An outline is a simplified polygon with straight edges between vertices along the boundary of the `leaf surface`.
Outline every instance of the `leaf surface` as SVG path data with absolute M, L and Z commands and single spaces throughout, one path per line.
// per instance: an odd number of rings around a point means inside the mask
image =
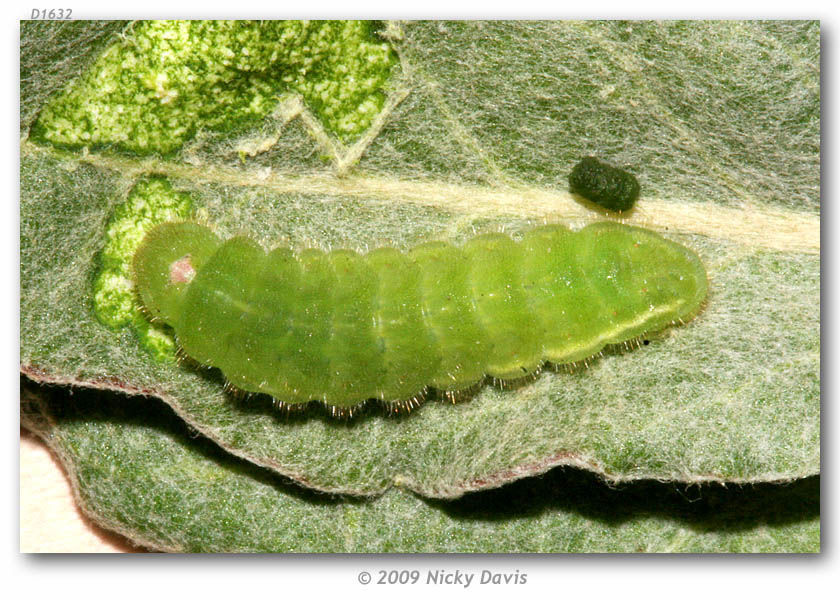
M 307 110 L 225 132 L 201 131 L 174 155 L 139 157 L 115 149 L 60 149 L 26 135 L 46 100 L 90 65 L 89 42 L 109 35 L 107 26 L 85 26 L 66 68 L 40 72 L 50 38 L 70 30 L 27 27 L 22 31 L 21 142 L 21 368 L 34 379 L 158 395 L 184 420 L 229 451 L 317 489 L 361 495 L 381 494 L 394 485 L 431 497 L 454 497 L 569 463 L 618 482 L 639 479 L 748 482 L 791 480 L 819 473 L 820 328 L 819 183 L 819 24 L 811 22 L 583 23 L 392 23 L 385 31 L 401 61 L 382 118 L 354 145 L 323 136 Z M 407 417 L 395 418 L 374 407 L 350 422 L 335 421 L 317 410 L 291 418 L 275 412 L 267 399 L 238 400 L 224 393 L 219 373 L 155 361 L 129 328 L 113 330 L 96 319 L 92 292 L 109 219 L 140 179 L 154 173 L 192 197 L 197 216 L 214 224 L 223 237 L 246 231 L 268 247 L 278 243 L 362 249 L 387 244 L 403 248 L 430 239 L 461 241 L 476 231 L 504 229 L 514 234 L 545 220 L 579 226 L 605 217 L 568 194 L 566 176 L 578 159 L 592 153 L 631 168 L 642 183 L 642 197 L 627 221 L 647 226 L 697 250 L 707 267 L 712 288 L 706 308 L 694 322 L 656 337 L 641 349 L 602 356 L 576 372 L 548 372 L 517 390 L 486 385 L 469 401 L 453 406 L 432 400 Z M 381 502 L 416 502 L 401 491 L 390 491 Z
M 196 438 L 163 402 L 86 390 L 69 395 L 59 389 L 42 389 L 27 383 L 22 390 L 22 422 L 45 439 L 66 467 L 82 509 L 98 523 L 123 534 L 148 549 L 183 552 L 777 552 L 817 552 L 820 546 L 819 476 L 786 485 L 766 484 L 723 487 L 717 484 L 686 487 L 646 481 L 612 488 L 584 470 L 558 469 L 541 478 L 523 480 L 497 490 L 473 493 L 457 501 L 428 500 L 397 488 L 375 499 L 363 500 L 335 497 L 305 490 L 270 471 L 231 456 L 203 438 Z

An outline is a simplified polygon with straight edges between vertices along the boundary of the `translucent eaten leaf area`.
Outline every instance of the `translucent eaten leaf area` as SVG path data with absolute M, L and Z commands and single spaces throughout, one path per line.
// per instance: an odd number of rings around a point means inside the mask
M 787 484 L 728 485 L 711 484 L 688 486 L 646 481 L 609 487 L 591 473 L 575 469 L 556 469 L 543 477 L 525 479 L 500 489 L 474 493 L 455 501 L 427 500 L 398 488 L 370 501 L 320 494 L 304 489 L 267 470 L 233 457 L 205 439 L 195 436 L 167 406 L 154 399 L 80 390 L 70 395 L 58 388 L 41 388 L 24 381 L 22 388 L 22 422 L 45 439 L 65 465 L 84 512 L 99 524 L 123 534 L 146 549 L 183 552 L 473 552 L 486 553 L 541 552 L 812 552 L 820 551 L 819 476 Z
M 124 21 L 42 21 L 20 21 L 20 120 L 21 134 L 25 133 L 49 98 L 60 91 L 65 85 L 87 69 L 106 46 L 114 41 L 116 37 L 128 24 Z
M 76 79 L 45 105 L 30 131 L 37 141 L 72 148 L 108 148 L 139 154 L 171 154 L 192 138 L 198 130 L 229 131 L 264 120 L 277 105 L 281 95 L 291 90 L 298 94 L 314 113 L 321 126 L 342 139 L 352 139 L 368 128 L 385 103 L 387 82 L 396 61 L 392 49 L 375 33 L 379 23 L 367 21 L 244 21 L 173 20 L 135 22 L 102 52 L 82 77 Z M 44 32 L 27 30 L 33 36 Z
M 128 329 L 116 332 L 99 323 L 91 312 L 89 283 L 104 223 L 120 196 L 112 193 L 125 185 L 88 166 L 63 171 L 60 161 L 42 157 L 23 160 L 22 269 L 21 362 L 47 379 L 143 391 L 161 396 L 190 424 L 228 449 L 317 489 L 354 494 L 377 494 L 396 484 L 424 495 L 448 497 L 547 470 L 557 464 L 581 465 L 615 481 L 646 478 L 686 481 L 772 481 L 793 479 L 819 473 L 819 257 L 813 254 L 777 252 L 676 232 L 670 236 L 697 250 L 707 267 L 712 287 L 706 307 L 696 320 L 653 337 L 638 349 L 606 354 L 573 372 L 547 370 L 534 381 L 510 390 L 487 384 L 474 397 L 455 406 L 433 398 L 408 416 L 396 417 L 375 405 L 350 421 L 335 420 L 317 406 L 299 416 L 278 412 L 267 397 L 238 398 L 224 392 L 221 372 L 185 365 L 156 363 Z M 197 212 L 216 225 L 222 237 L 246 231 L 267 247 L 277 243 L 363 248 L 387 241 L 402 248 L 430 237 L 460 240 L 478 230 L 506 229 L 514 235 L 531 223 L 501 216 L 469 220 L 439 209 L 336 196 L 275 193 L 265 188 L 175 181 L 175 186 L 192 194 Z

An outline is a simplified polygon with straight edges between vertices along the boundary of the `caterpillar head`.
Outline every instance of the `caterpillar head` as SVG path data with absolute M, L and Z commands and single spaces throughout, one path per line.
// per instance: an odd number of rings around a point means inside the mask
M 600 266 L 607 274 L 603 278 L 619 280 L 626 276 L 644 283 L 639 292 L 654 306 L 669 307 L 669 314 L 673 314 L 676 320 L 688 319 L 696 313 L 702 305 L 708 293 L 708 281 L 705 269 L 697 254 L 683 246 L 642 228 L 622 225 L 611 222 L 600 222 L 585 228 L 592 235 L 593 245 L 589 262 L 594 266 Z M 627 244 L 628 238 L 632 240 L 632 244 Z
M 156 227 L 147 234 L 134 256 L 133 263 L 133 281 L 142 303 L 153 319 L 159 319 L 170 324 L 174 323 L 179 317 L 185 291 L 196 272 L 217 249 L 221 243 L 215 234 L 207 227 L 187 222 L 165 223 Z

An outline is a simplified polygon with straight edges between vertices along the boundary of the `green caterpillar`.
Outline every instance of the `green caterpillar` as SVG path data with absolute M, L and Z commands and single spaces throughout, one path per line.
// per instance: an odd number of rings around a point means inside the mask
M 288 406 L 319 400 L 342 412 L 373 398 L 403 406 L 430 387 L 451 395 L 472 387 L 488 375 L 503 381 L 535 374 L 545 361 L 557 364 L 579 361 L 597 354 L 605 345 L 620 343 L 690 318 L 700 310 L 707 293 L 707 274 L 698 257 L 691 251 L 648 230 L 609 222 L 596 223 L 576 232 L 556 224 L 528 230 L 519 242 L 499 233 L 478 235 L 460 246 L 442 242 L 424 243 L 405 252 L 383 247 L 363 255 L 353 251 L 279 248 L 269 252 L 245 236 L 222 241 L 208 227 L 187 222 L 161 224 L 148 234 L 133 258 L 134 284 L 148 313 L 172 326 L 183 351 L 200 363 L 220 368 L 231 385 L 243 391 L 268 394 Z

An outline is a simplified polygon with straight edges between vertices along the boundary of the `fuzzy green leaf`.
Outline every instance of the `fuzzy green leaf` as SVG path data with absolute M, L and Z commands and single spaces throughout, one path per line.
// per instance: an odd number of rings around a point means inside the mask
M 165 405 L 155 400 L 86 391 L 69 394 L 25 384 L 22 409 L 23 422 L 47 441 L 65 465 L 83 510 L 97 522 L 150 549 L 184 552 L 784 552 L 817 552 L 820 546 L 819 476 L 784 485 L 766 484 L 722 487 L 716 483 L 689 487 L 647 481 L 610 488 L 590 473 L 573 469 L 558 469 L 541 478 L 526 479 L 498 490 L 473 493 L 457 501 L 425 500 L 398 488 L 372 500 L 354 500 L 309 492 L 262 468 L 230 456 L 205 439 L 195 437 Z
M 584 467 L 615 481 L 642 479 L 748 482 L 790 480 L 819 473 L 820 326 L 819 193 L 819 25 L 815 23 L 500 23 L 391 23 L 385 31 L 401 62 L 380 119 L 349 148 L 317 125 L 317 113 L 304 106 L 245 129 L 202 130 L 173 156 L 139 159 L 118 150 L 59 150 L 40 140 L 23 138 L 21 162 L 21 366 L 33 379 L 158 394 L 189 423 L 228 450 L 318 489 L 376 495 L 395 485 L 429 496 L 452 497 L 566 464 Z M 566 192 L 568 172 L 581 157 L 594 154 L 628 167 L 640 180 L 643 195 L 628 221 L 657 229 L 698 251 L 710 272 L 711 292 L 705 311 L 691 324 L 671 330 L 639 350 L 603 356 L 575 373 L 549 372 L 513 391 L 487 385 L 471 400 L 455 406 L 432 400 L 407 417 L 393 418 L 374 408 L 345 424 L 317 411 L 286 418 L 263 399 L 239 400 L 223 393 L 220 374 L 156 361 L 130 328 L 112 330 L 94 316 L 95 283 L 112 216 L 142 178 L 155 173 L 191 197 L 197 218 L 214 223 L 223 237 L 246 230 L 267 247 L 278 242 L 363 248 L 385 244 L 407 247 L 432 237 L 460 241 L 477 229 L 517 231 L 544 220 L 580 224 L 603 218 Z M 69 73 L 53 71 L 22 89 L 22 104 L 43 103 L 42 89 L 58 89 Z M 40 29 L 24 29 L 21 65 L 38 65 Z M 21 112 L 24 132 L 39 112 L 33 107 Z M 404 496 L 392 490 L 384 503 Z

